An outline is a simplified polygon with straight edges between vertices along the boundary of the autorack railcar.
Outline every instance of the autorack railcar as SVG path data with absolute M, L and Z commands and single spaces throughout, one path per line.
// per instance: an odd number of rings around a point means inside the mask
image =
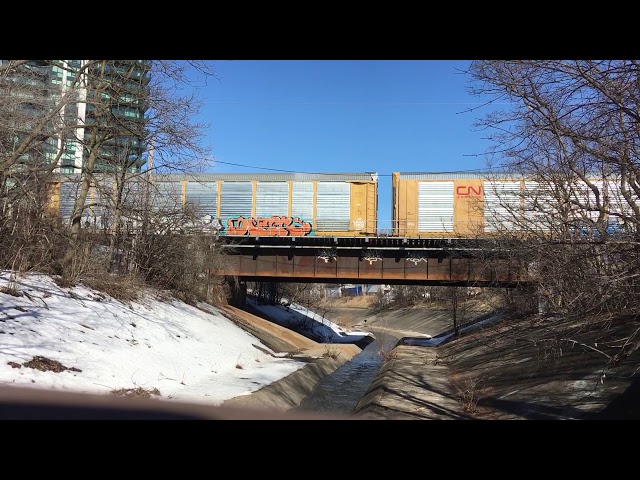
M 163 208 L 167 211 L 174 207 L 194 206 L 200 216 L 215 220 L 220 226 L 219 234 L 228 235 L 283 236 L 315 235 L 320 236 L 367 236 L 376 235 L 377 222 L 378 176 L 374 171 L 362 173 L 284 174 L 235 174 L 231 173 L 209 174 L 157 174 L 146 177 L 145 182 L 135 181 L 128 182 L 124 194 L 129 204 L 141 203 L 145 187 L 149 192 L 151 205 L 157 209 Z M 92 188 L 87 199 L 88 207 L 84 216 L 91 225 L 102 222 L 109 203 L 107 198 L 116 187 L 105 180 L 100 185 Z M 53 196 L 53 206 L 63 218 L 69 218 L 78 190 L 78 178 L 62 177 Z
M 406 237 L 462 238 L 467 237 L 491 237 L 506 231 L 517 232 L 521 230 L 526 221 L 533 220 L 527 224 L 527 228 L 536 228 L 543 232 L 551 233 L 560 202 L 549 189 L 550 184 L 541 184 L 532 177 L 515 174 L 495 174 L 463 172 L 451 173 L 393 172 L 392 177 L 392 212 L 393 236 Z M 567 203 L 569 223 L 595 222 L 600 210 L 593 190 L 600 192 L 601 198 L 606 191 L 609 203 L 607 218 L 612 230 L 619 229 L 620 222 L 616 212 L 628 213 L 631 207 L 619 190 L 619 182 L 612 178 L 604 179 L 589 175 L 585 180 L 577 180 L 568 185 L 558 185 L 568 199 Z
M 424 238 L 471 238 L 484 237 L 519 228 L 519 216 L 537 219 L 541 229 L 557 203 L 535 180 L 518 175 L 504 174 L 499 176 L 466 172 L 454 173 L 392 172 L 392 209 L 391 230 L 387 225 L 388 219 L 380 218 L 378 204 L 378 175 L 374 172 L 356 173 L 244 173 L 147 175 L 144 181 L 128 181 L 123 191 L 124 201 L 135 213 L 135 207 L 149 204 L 157 210 L 173 214 L 191 205 L 209 225 L 215 224 L 217 233 L 232 236 L 382 236 Z M 106 177 L 90 189 L 83 218 L 85 224 L 108 228 L 111 200 L 117 187 Z M 63 176 L 54 190 L 52 205 L 62 219 L 69 219 L 78 191 L 79 177 Z M 578 183 L 569 188 L 575 204 L 584 204 L 591 217 L 598 216 L 592 189 Z M 613 181 L 605 183 L 595 177 L 589 182 L 607 193 L 613 203 L 612 211 L 629 209 Z M 585 221 L 584 212 L 577 211 L 576 219 Z

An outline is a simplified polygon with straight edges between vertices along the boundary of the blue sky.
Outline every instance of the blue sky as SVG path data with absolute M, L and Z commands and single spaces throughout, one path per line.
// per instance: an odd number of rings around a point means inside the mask
M 217 173 L 269 173 L 271 169 L 298 172 L 336 173 L 341 172 L 375 172 L 379 173 L 379 220 L 391 218 L 391 172 L 404 172 L 451 171 L 481 169 L 485 167 L 484 153 L 490 145 L 483 137 L 487 134 L 473 127 L 474 120 L 487 111 L 485 106 L 467 114 L 462 112 L 482 102 L 466 93 L 469 77 L 459 72 L 468 67 L 470 61 L 457 60 L 212 60 L 218 79 L 209 79 L 198 95 L 205 101 L 200 118 L 211 125 L 206 140 L 217 163 L 207 171 Z

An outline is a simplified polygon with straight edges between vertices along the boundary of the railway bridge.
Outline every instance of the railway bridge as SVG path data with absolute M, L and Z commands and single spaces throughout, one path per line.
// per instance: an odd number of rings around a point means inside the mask
M 503 245 L 498 248 L 488 248 L 488 241 L 479 239 L 437 238 L 296 236 L 221 236 L 227 254 L 224 264 L 212 271 L 212 275 L 238 278 L 242 285 L 248 281 L 265 282 L 334 283 L 366 283 L 389 284 L 511 287 L 528 281 L 526 270 L 510 257 L 508 246 Z

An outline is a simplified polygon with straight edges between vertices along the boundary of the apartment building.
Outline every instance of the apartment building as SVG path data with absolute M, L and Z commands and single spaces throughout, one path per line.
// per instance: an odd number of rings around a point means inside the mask
M 93 170 L 99 172 L 125 169 L 133 172 L 140 171 L 146 162 L 145 121 L 147 86 L 149 82 L 150 61 L 144 60 L 30 60 L 23 64 L 13 67 L 10 60 L 0 60 L 0 65 L 6 67 L 0 77 L 0 90 L 4 104 L 1 131 L 6 151 L 17 147 L 37 129 L 38 137 L 30 140 L 30 147 L 21 156 L 14 168 L 39 162 L 47 164 L 56 163 L 56 171 L 65 174 L 82 173 L 90 152 L 98 153 Z

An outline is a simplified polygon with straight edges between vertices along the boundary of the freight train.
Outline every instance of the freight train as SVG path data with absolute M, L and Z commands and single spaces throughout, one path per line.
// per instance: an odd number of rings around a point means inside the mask
M 387 236 L 421 238 L 474 237 L 485 235 L 513 226 L 512 207 L 525 209 L 524 203 L 532 200 L 523 193 L 537 190 L 538 184 L 516 175 L 504 175 L 499 178 L 491 178 L 481 173 L 409 173 L 393 172 L 392 177 L 392 217 L 386 226 L 378 214 L 378 174 L 374 172 L 335 173 L 187 174 L 150 175 L 144 182 L 129 182 L 122 191 L 123 201 L 130 206 L 140 205 L 145 198 L 158 211 L 175 212 L 190 206 L 196 209 L 203 222 L 213 227 L 218 234 L 236 236 L 327 236 L 338 237 Z M 109 214 L 109 196 L 114 194 L 116 187 L 102 185 L 91 188 L 82 221 L 88 225 L 107 226 Z M 76 198 L 79 184 L 77 179 L 66 175 L 57 182 L 52 198 L 52 207 L 64 221 L 69 218 Z M 551 201 L 550 195 L 535 195 L 538 206 Z

